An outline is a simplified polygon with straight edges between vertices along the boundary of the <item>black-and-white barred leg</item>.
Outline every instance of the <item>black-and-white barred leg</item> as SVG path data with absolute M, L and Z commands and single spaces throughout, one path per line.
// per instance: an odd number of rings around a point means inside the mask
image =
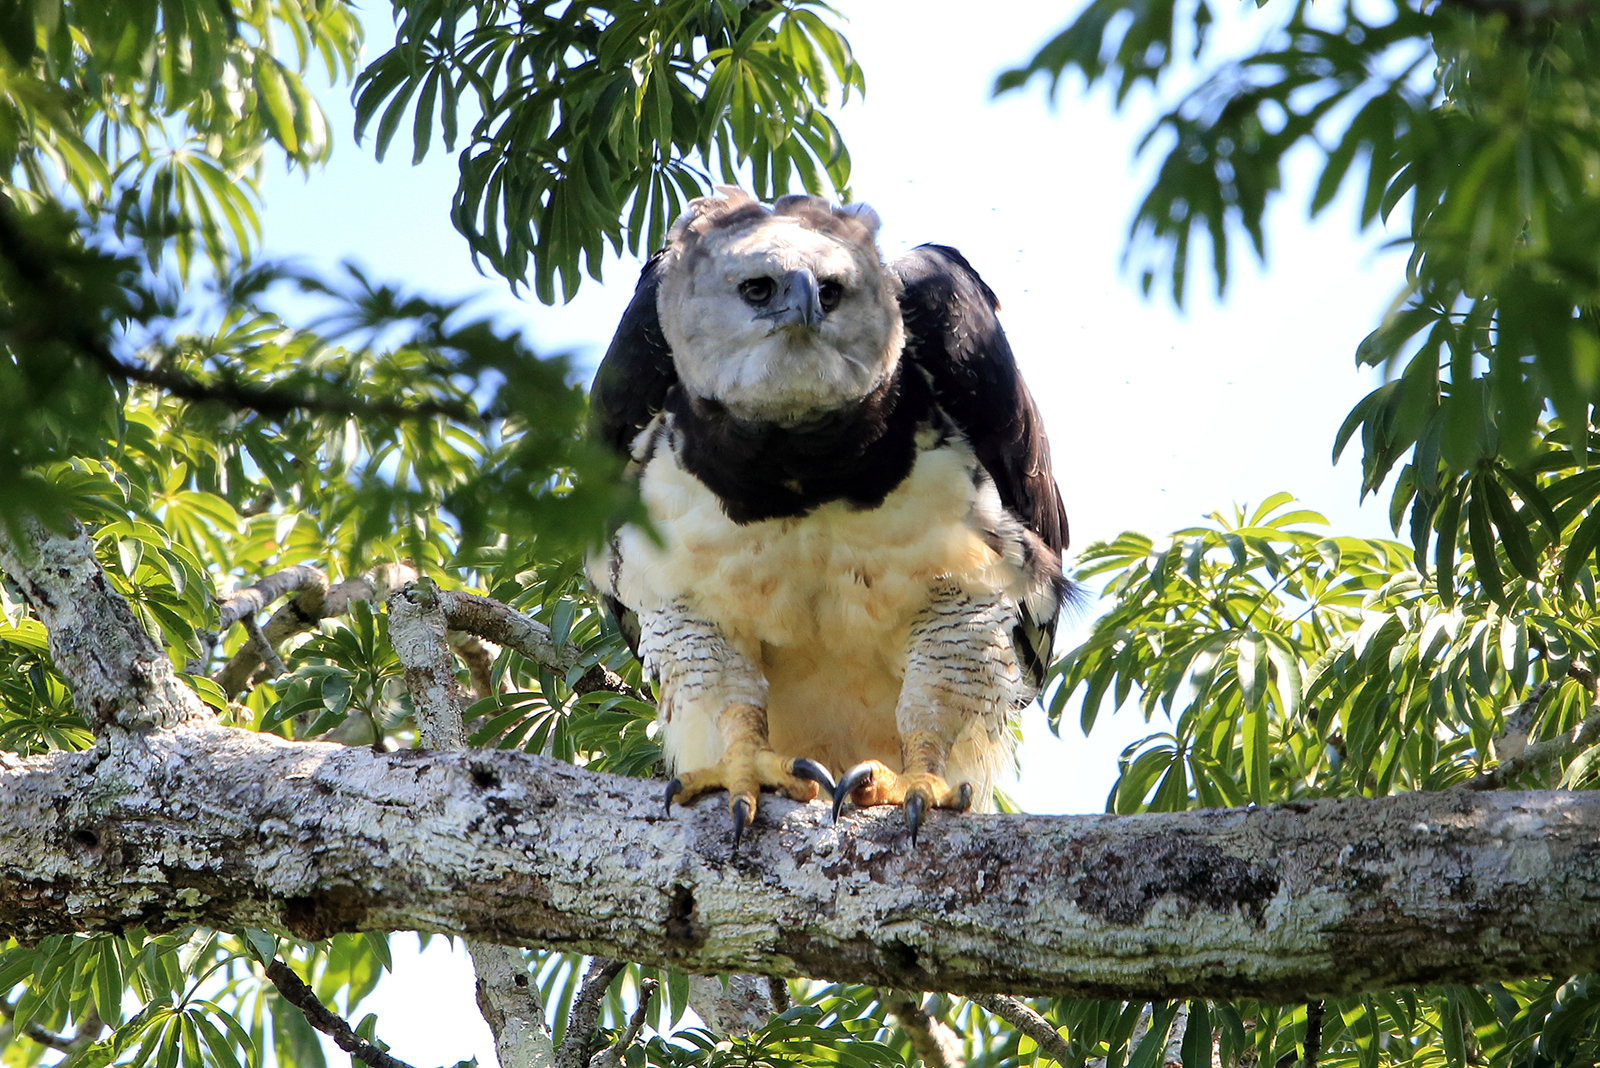
M 753 657 L 731 643 L 714 623 L 697 619 L 680 603 L 662 611 L 641 613 L 640 654 L 658 683 L 661 736 L 669 765 L 677 774 L 664 791 L 668 812 L 674 800 L 686 802 L 710 790 L 727 789 L 736 845 L 754 816 L 760 789 L 770 788 L 800 802 L 815 799 L 819 785 L 831 792 L 835 786 L 829 772 L 811 760 L 781 757 L 770 748 L 766 712 L 767 683 Z
M 906 673 L 896 710 L 902 753 L 902 769 L 898 774 L 876 760 L 849 769 L 834 792 L 835 817 L 847 798 L 859 806 L 903 804 L 913 844 L 925 811 L 930 808 L 969 809 L 975 798 L 982 809 L 990 807 L 995 775 L 1007 757 L 1006 722 L 1011 713 L 1032 698 L 1032 686 L 1024 677 L 1012 640 L 1019 618 L 1017 606 L 1004 593 L 972 593 L 947 580 L 934 589 L 931 602 L 911 630 Z

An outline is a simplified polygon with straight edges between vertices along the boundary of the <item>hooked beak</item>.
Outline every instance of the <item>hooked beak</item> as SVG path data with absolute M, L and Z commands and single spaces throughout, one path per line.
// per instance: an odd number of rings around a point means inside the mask
M 810 270 L 802 269 L 788 272 L 779 280 L 780 290 L 763 310 L 756 313 L 756 318 L 773 321 L 773 330 L 791 326 L 815 327 L 826 314 L 820 303 L 818 281 Z

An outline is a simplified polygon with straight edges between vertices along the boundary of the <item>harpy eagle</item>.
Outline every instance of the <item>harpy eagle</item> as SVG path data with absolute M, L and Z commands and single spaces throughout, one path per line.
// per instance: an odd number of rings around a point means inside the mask
M 727 789 L 736 845 L 765 787 L 805 802 L 830 789 L 836 818 L 842 804 L 903 804 L 913 841 L 927 808 L 991 808 L 994 778 L 1010 756 L 1008 718 L 1039 692 L 1066 586 L 1061 563 L 1068 532 L 1040 418 L 999 324 L 995 295 L 957 251 L 926 244 L 885 265 L 875 242 L 880 219 L 871 208 L 786 195 L 768 207 L 733 187 L 721 195 L 692 201 L 644 272 L 600 367 L 592 393 L 591 431 L 627 456 L 655 533 L 626 524 L 588 562 L 589 576 L 657 686 L 662 747 L 673 774 L 665 803 Z

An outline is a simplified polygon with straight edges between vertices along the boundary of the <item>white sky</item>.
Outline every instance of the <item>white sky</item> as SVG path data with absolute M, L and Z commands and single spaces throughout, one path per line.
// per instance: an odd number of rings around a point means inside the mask
M 988 94 L 996 72 L 1021 61 L 1067 21 L 1074 6 L 992 0 L 980 5 L 928 0 L 913 5 L 841 1 L 848 35 L 867 74 L 867 95 L 836 114 L 854 160 L 853 194 L 878 208 L 886 257 L 928 240 L 960 248 L 1001 298 L 1003 323 L 1045 417 L 1076 548 L 1132 528 L 1159 535 L 1201 521 L 1206 513 L 1286 490 L 1329 517 L 1336 533 L 1390 537 L 1382 501 L 1358 509 L 1358 447 L 1335 469 L 1329 464 L 1333 435 L 1346 414 L 1377 380 L 1354 369 L 1355 345 L 1376 325 L 1402 279 L 1402 260 L 1373 254 L 1384 233 L 1356 237 L 1349 202 L 1336 203 L 1314 226 L 1304 223 L 1311 159 L 1290 167 L 1287 199 L 1270 214 L 1268 266 L 1237 257 L 1226 303 L 1215 302 L 1207 269 L 1193 268 L 1188 314 L 1139 296 L 1136 281 L 1118 272 L 1124 234 L 1144 188 L 1131 151 L 1155 110 L 1136 93 L 1124 115 L 1113 115 L 1104 91 L 1086 97 L 1072 79 L 1052 107 L 1039 84 L 994 103 Z M 336 139 L 332 163 L 309 181 L 276 173 L 265 183 L 265 250 L 326 268 L 352 258 L 379 281 L 402 283 L 433 296 L 481 295 L 480 308 L 525 329 L 542 351 L 570 351 L 585 369 L 597 362 L 632 290 L 637 262 L 611 264 L 603 286 L 587 280 L 574 303 L 554 309 L 510 298 L 502 281 L 477 274 L 447 216 L 457 168 L 440 146 L 416 169 L 403 131 L 382 166 L 352 140 L 353 113 L 344 99 L 325 99 Z M 482 1065 L 494 1064 L 489 1038 L 471 1005 L 471 973 L 437 941 L 420 964 L 404 934 L 395 939 L 398 971 L 419 981 L 385 981 L 361 1010 L 379 1013 L 381 1035 L 411 1064 L 449 1064 L 476 1051 Z M 1074 707 L 1056 741 L 1036 710 L 1028 717 L 1018 800 L 1032 812 L 1101 811 L 1123 746 L 1164 725 L 1104 716 L 1088 740 L 1077 729 Z M 386 3 L 369 12 L 369 58 L 388 45 Z M 1246 23 L 1229 33 L 1251 39 L 1265 32 Z M 440 1007 L 452 990 L 460 1004 Z

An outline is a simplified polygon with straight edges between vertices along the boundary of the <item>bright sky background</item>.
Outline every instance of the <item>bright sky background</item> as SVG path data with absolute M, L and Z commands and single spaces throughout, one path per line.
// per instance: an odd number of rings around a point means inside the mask
M 1312 160 L 1290 169 L 1287 198 L 1270 215 L 1267 266 L 1238 258 L 1225 304 L 1216 302 L 1206 270 L 1192 269 L 1189 308 L 1181 315 L 1165 300 L 1140 298 L 1136 281 L 1118 271 L 1124 235 L 1144 186 L 1131 152 L 1155 108 L 1136 94 L 1123 115 L 1113 115 L 1107 93 L 1085 94 L 1070 80 L 1053 106 L 1039 84 L 995 102 L 989 96 L 994 77 L 1065 25 L 1076 4 L 923 0 L 915 5 L 839 1 L 869 90 L 836 115 L 854 161 L 853 194 L 879 209 L 886 258 L 927 240 L 960 248 L 1001 298 L 1005 327 L 1046 422 L 1076 549 L 1129 528 L 1160 535 L 1201 521 L 1207 513 L 1288 490 L 1346 535 L 1391 536 L 1382 502 L 1358 508 L 1358 447 L 1336 469 L 1329 464 L 1334 433 L 1347 412 L 1377 381 L 1355 369 L 1354 347 L 1377 323 L 1403 278 L 1403 261 L 1374 251 L 1389 233 L 1356 236 L 1350 203 L 1338 202 L 1313 226 L 1304 221 Z M 276 173 L 266 182 L 265 251 L 328 269 L 352 259 L 379 281 L 396 282 L 433 296 L 478 296 L 477 308 L 527 332 L 542 352 L 567 351 L 586 372 L 596 364 L 632 291 L 638 262 L 609 264 L 604 286 L 588 280 L 572 304 L 554 309 L 512 298 L 501 280 L 478 275 L 447 216 L 457 168 L 437 144 L 421 166 L 409 167 L 410 145 L 400 134 L 382 165 L 352 139 L 353 111 L 339 93 L 324 98 L 336 139 L 332 163 L 309 181 Z M 379 1013 L 381 1035 L 413 1065 L 450 1064 L 475 1052 L 485 1067 L 494 1063 L 492 1044 L 471 1003 L 471 972 L 437 940 L 420 963 L 403 934 L 394 939 L 398 971 L 361 1008 Z M 1075 708 L 1056 741 L 1036 710 L 1026 719 L 1022 779 L 1013 794 L 1032 812 L 1101 812 L 1122 747 L 1165 724 L 1145 725 L 1136 714 L 1102 719 L 1088 740 L 1077 730 Z M 369 59 L 393 40 L 385 3 L 368 10 Z M 1232 32 L 1247 39 L 1266 31 L 1248 23 Z

